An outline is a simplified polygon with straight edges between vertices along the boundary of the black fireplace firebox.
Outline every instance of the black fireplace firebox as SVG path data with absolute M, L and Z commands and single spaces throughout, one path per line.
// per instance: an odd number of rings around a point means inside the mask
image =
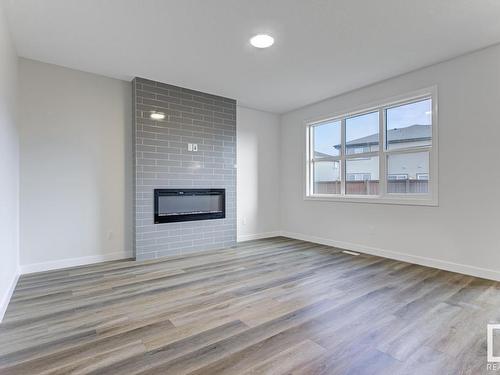
M 164 223 L 215 219 L 221 219 L 225 218 L 225 189 L 154 189 L 154 224 Z

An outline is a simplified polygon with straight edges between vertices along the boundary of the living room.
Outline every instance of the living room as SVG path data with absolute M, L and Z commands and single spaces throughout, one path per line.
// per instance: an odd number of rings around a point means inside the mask
M 496 361 L 495 324 L 500 324 L 499 184 L 500 174 L 494 154 L 500 133 L 497 111 L 500 95 L 500 3 L 489 1 L 384 1 L 376 3 L 344 1 L 123 1 L 1 0 L 0 9 L 0 241 L 0 374 L 85 373 L 312 374 L 460 373 L 473 374 L 494 372 Z

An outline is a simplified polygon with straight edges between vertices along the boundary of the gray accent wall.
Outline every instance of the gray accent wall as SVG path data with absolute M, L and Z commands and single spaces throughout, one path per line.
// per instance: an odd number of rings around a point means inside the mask
M 226 98 L 136 77 L 133 82 L 135 119 L 135 178 L 135 255 L 138 260 L 150 259 L 193 252 L 235 246 L 236 239 L 236 100 Z M 222 219 L 172 223 L 154 224 L 153 192 L 155 188 L 226 188 L 226 218 Z M 166 116 L 164 120 L 156 121 L 149 118 L 152 111 L 163 112 Z M 188 151 L 188 143 L 198 144 L 198 152 Z

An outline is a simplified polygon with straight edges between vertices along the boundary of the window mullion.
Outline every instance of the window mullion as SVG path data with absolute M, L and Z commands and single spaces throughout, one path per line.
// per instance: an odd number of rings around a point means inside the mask
M 345 157 L 345 152 L 346 144 L 345 146 L 346 136 L 346 132 L 345 128 L 346 122 L 345 118 L 341 118 L 341 139 L 340 162 L 340 168 L 341 190 L 341 195 L 345 197 L 346 187 L 346 175 L 345 170 L 346 166 Z
M 309 170 L 308 171 L 308 193 L 310 194 L 314 194 L 314 182 L 313 184 L 314 176 L 314 164 L 315 160 L 314 155 L 314 134 L 313 127 L 308 127 L 308 134 L 309 138 L 308 147 L 308 151 L 307 149 L 308 154 L 307 156 L 309 160 L 308 165 Z
M 431 152 L 432 150 L 432 146 L 418 146 L 414 147 L 408 147 L 390 150 L 386 150 L 385 153 L 386 155 L 395 154 L 417 153 L 420 152 Z
M 379 111 L 379 173 L 379 194 L 382 198 L 386 195 L 387 191 L 387 158 L 385 152 L 386 139 L 385 124 L 385 112 L 384 108 L 380 108 Z

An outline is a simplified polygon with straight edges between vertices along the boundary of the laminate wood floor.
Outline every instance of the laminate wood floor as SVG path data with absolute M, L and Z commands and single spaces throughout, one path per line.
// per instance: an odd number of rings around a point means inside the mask
M 234 248 L 144 262 L 118 261 L 22 276 L 0 328 L 0 374 L 325 374 L 488 374 L 486 363 L 486 322 L 500 322 L 500 283 L 367 255 L 353 256 L 344 254 L 334 248 L 280 237 L 243 243 Z

